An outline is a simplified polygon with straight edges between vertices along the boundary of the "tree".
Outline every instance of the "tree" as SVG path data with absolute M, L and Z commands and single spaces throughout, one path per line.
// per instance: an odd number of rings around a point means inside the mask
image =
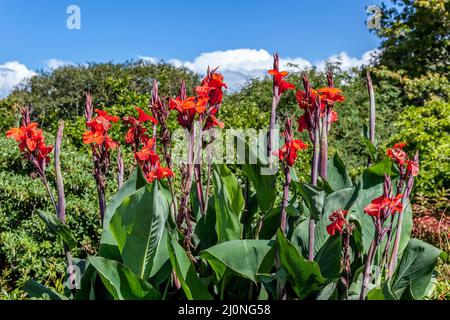
M 410 78 L 419 77 L 429 73 L 438 73 L 448 77 L 450 69 L 449 57 L 450 53 L 450 0 L 392 0 L 392 6 L 383 3 L 383 13 L 381 29 L 376 31 L 378 36 L 382 38 L 381 51 L 379 58 L 379 63 L 394 71 L 404 70 Z

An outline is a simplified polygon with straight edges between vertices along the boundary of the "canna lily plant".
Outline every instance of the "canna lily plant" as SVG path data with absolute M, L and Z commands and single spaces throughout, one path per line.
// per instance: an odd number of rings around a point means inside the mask
M 256 156 L 257 162 L 242 164 L 240 176 L 224 163 L 212 163 L 210 146 L 214 139 L 207 139 L 207 130 L 223 130 L 224 124 L 218 119 L 226 83 L 217 69 L 209 69 L 200 85 L 193 89 L 194 95 L 188 97 L 185 82 L 181 83 L 178 97 L 159 97 L 157 81 L 153 82 L 152 95 L 147 110 L 135 107 L 137 114 L 119 118 L 98 109 L 94 118 L 91 95 L 86 96 L 86 132 L 82 135 L 83 142 L 91 147 L 93 171 L 99 197 L 99 222 L 103 231 L 97 254 L 81 259 L 72 257 L 69 249 L 78 244 L 65 223 L 64 194 L 59 157 L 63 130 L 58 131 L 54 157 L 57 179 L 58 202 L 55 201 L 45 173 L 53 147 L 46 145 L 42 133 L 27 111 L 22 112 L 22 126 L 8 131 L 6 136 L 16 140 L 23 155 L 45 186 L 57 214 L 39 213 L 50 230 L 59 235 L 64 244 L 69 280 L 66 292 L 57 292 L 32 280 L 25 286 L 31 297 L 58 299 L 170 299 L 179 300 L 232 299 L 267 300 L 271 299 L 396 300 L 424 299 L 433 289 L 434 268 L 439 258 L 445 258 L 440 250 L 417 239 L 411 239 L 412 215 L 409 199 L 415 179 L 419 173 L 419 155 L 409 156 L 404 150 L 407 145 L 400 143 L 387 150 L 384 158 L 377 160 L 372 150 L 376 150 L 373 89 L 369 75 L 368 86 L 371 98 L 370 133 L 364 141 L 371 153 L 368 167 L 353 180 L 338 154 L 328 155 L 328 136 L 332 126 L 339 118 L 333 106 L 345 100 L 344 92 L 334 86 L 332 72 L 327 75 L 328 87 L 314 89 L 305 75 L 299 88 L 287 81 L 288 72 L 279 70 L 279 55 L 274 54 L 274 68 L 268 72 L 273 78 L 273 101 L 266 149 L 260 154 L 247 144 L 249 154 Z M 274 150 L 277 112 L 282 97 L 289 90 L 294 90 L 302 114 L 296 122 L 290 117 L 284 119 L 283 142 L 281 148 Z M 187 158 L 179 164 L 172 157 L 172 133 L 166 123 L 172 113 L 187 136 Z M 107 173 L 111 171 L 111 151 L 119 149 L 117 171 L 119 190 L 106 204 Z M 295 165 L 299 152 L 312 154 L 310 181 L 301 181 L 297 178 Z M 133 173 L 124 180 L 124 163 L 119 146 L 132 149 Z M 113 125 L 124 125 L 126 133 L 122 141 L 115 141 L 107 134 Z M 261 168 L 281 164 L 281 170 L 271 175 L 263 174 Z M 294 136 L 304 131 L 308 133 L 310 144 Z M 284 184 L 277 186 L 277 175 L 281 175 Z

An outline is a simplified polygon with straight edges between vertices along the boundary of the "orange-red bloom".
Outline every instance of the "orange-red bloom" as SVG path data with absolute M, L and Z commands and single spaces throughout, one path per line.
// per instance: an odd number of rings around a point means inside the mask
M 224 79 L 223 75 L 219 73 L 213 72 L 208 75 L 202 80 L 202 86 L 196 88 L 196 92 L 199 97 L 208 97 L 210 106 L 215 106 L 221 104 L 223 99 L 223 88 L 227 88 L 227 84 L 223 81 Z
M 40 166 L 43 164 L 48 164 L 50 161 L 49 154 L 53 151 L 53 146 L 45 146 L 45 140 L 42 129 L 38 129 L 38 123 L 32 122 L 27 125 L 16 128 L 12 128 L 6 132 L 6 137 L 14 139 L 17 142 L 19 142 L 19 150 L 27 156 L 34 157 L 37 162 L 37 165 Z
M 291 83 L 290 83 L 283 79 L 289 74 L 289 73 L 285 71 L 281 71 L 281 72 L 275 69 L 273 69 L 268 71 L 269 74 L 273 76 L 275 85 L 276 86 L 278 87 L 278 94 L 280 95 L 287 91 L 288 90 L 295 89 L 295 86 Z
M 83 143 L 85 144 L 104 145 L 106 149 L 114 149 L 118 146 L 117 142 L 113 141 L 111 137 L 109 137 L 107 133 L 111 126 L 111 122 L 117 122 L 120 118 L 108 115 L 105 111 L 96 109 L 98 116 L 87 122 L 88 130 L 83 133 Z
M 344 102 L 345 98 L 342 94 L 341 90 L 337 88 L 331 87 L 327 87 L 325 88 L 321 88 L 317 90 L 320 96 L 321 100 L 325 103 L 329 105 L 334 105 L 334 103 L 339 102 Z
M 393 148 L 391 148 L 387 149 L 387 155 L 395 161 L 399 166 L 403 166 L 406 162 L 408 158 L 406 152 L 402 150 L 406 145 L 406 143 L 401 142 L 403 143 L 398 143 L 393 146 Z
M 419 164 L 416 162 L 412 160 L 407 160 L 407 172 L 411 173 L 412 176 L 415 177 L 419 174 Z
M 307 145 L 302 141 L 298 139 L 286 143 L 282 148 L 277 151 L 274 152 L 274 155 L 278 155 L 278 156 L 281 161 L 286 161 L 287 165 L 291 167 L 294 166 L 296 160 L 298 156 L 297 152 L 300 150 L 306 149 Z
M 329 219 L 332 223 L 326 227 L 327 233 L 332 236 L 334 236 L 337 230 L 341 235 L 347 222 L 346 217 L 349 211 L 340 209 L 335 211 L 329 216 Z
M 375 199 L 368 205 L 364 208 L 364 212 L 368 215 L 373 217 L 380 218 L 384 213 L 385 209 L 388 215 L 393 214 L 396 212 L 401 213 L 403 207 L 401 201 L 404 194 L 398 194 L 396 197 L 392 198 L 385 197 L 384 195 L 379 197 Z

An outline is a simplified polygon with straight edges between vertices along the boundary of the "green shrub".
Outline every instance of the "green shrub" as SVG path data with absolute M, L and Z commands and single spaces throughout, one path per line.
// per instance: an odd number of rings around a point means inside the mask
M 420 156 L 420 174 L 417 180 L 416 190 L 425 192 L 432 193 L 436 190 L 450 189 L 450 103 L 439 100 L 434 100 L 421 107 L 411 106 L 405 109 L 401 114 L 395 124 L 399 132 L 390 141 L 391 144 L 402 140 L 408 144 L 407 150 L 419 150 Z

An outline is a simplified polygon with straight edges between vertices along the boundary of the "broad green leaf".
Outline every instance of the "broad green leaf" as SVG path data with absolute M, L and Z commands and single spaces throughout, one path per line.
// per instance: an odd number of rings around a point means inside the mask
M 168 244 L 170 260 L 172 265 L 181 284 L 183 290 L 188 300 L 212 300 L 213 298 L 208 291 L 199 278 L 197 274 L 194 266 L 192 262 L 183 248 L 175 241 L 168 237 Z
M 326 195 L 325 191 L 322 190 L 309 184 L 303 183 L 295 183 L 297 189 L 300 194 L 304 200 L 310 212 L 316 220 L 320 218 L 323 209 L 324 201 Z
M 194 229 L 194 234 L 198 237 L 199 241 L 200 250 L 203 250 L 217 244 L 217 235 L 215 229 L 216 222 L 215 207 L 215 200 L 213 195 L 208 202 L 208 207 L 206 215 L 201 215 L 200 219 L 197 222 Z
M 201 252 L 201 257 L 209 263 L 216 273 L 218 280 L 222 277 L 226 268 L 230 269 L 237 274 L 252 281 L 256 282 L 256 275 L 264 258 L 271 248 L 270 243 L 272 241 L 264 240 L 234 240 L 219 244 Z
M 140 278 L 136 275 L 126 266 L 114 260 L 105 259 L 105 258 L 97 256 L 98 257 L 89 257 L 88 260 L 97 271 L 101 278 L 104 285 L 116 300 L 155 300 L 160 299 L 161 296 L 159 291 L 152 286 L 149 282 Z
M 393 170 L 393 160 L 387 157 L 375 164 L 366 169 L 366 171 L 372 174 L 379 176 L 384 177 L 385 174 L 390 175 L 394 175 L 398 174 Z
M 248 146 L 248 144 L 244 144 L 249 151 L 249 159 L 256 160 L 256 164 L 249 164 L 250 161 L 245 161 L 241 163 L 245 163 L 242 168 L 244 173 L 250 180 L 252 184 L 256 191 L 257 200 L 261 211 L 266 212 L 272 209 L 273 205 L 274 205 L 277 192 L 276 187 L 276 175 L 265 175 L 261 174 L 261 169 L 267 166 L 267 161 L 263 158 L 259 156 L 255 149 Z
M 120 252 L 116 242 L 110 230 L 110 222 L 116 210 L 122 203 L 124 199 L 143 187 L 147 184 L 147 182 L 143 175 L 139 165 L 133 172 L 129 178 L 122 187 L 111 199 L 107 205 L 103 225 L 103 230 L 100 241 L 100 246 L 98 255 L 110 259 L 114 259 L 121 262 Z
M 352 187 L 353 183 L 352 182 L 349 174 L 343 162 L 339 156 L 337 151 L 332 158 L 328 160 L 327 169 L 328 174 L 327 177 L 327 181 L 331 188 L 335 191 L 346 188 Z
M 389 281 L 386 281 L 382 286 L 381 288 L 375 288 L 370 291 L 367 295 L 367 300 L 398 300 L 398 299 L 392 291 Z
M 338 298 L 337 282 L 331 282 L 325 286 L 321 291 L 317 297 L 316 300 L 338 300 L 339 296 Z
M 213 170 L 213 180 L 215 193 L 214 198 L 215 202 L 216 220 L 216 230 L 219 243 L 228 241 L 241 239 L 242 231 L 242 226 L 240 222 L 241 217 L 244 206 L 244 200 L 241 187 L 238 181 L 224 163 L 220 165 L 214 165 Z
M 410 295 L 419 300 L 423 298 L 431 281 L 433 272 L 439 257 L 441 250 L 431 245 L 417 239 L 410 239 L 408 244 L 399 263 L 392 282 L 392 290 L 396 296 L 404 296 L 406 290 L 410 290 Z
M 329 279 L 340 279 L 341 267 L 342 245 L 342 237 L 338 234 L 328 239 L 316 255 L 314 259 L 318 264 L 320 268 L 321 272 L 323 276 Z
M 304 299 L 312 295 L 320 292 L 326 284 L 326 280 L 322 275 L 319 267 L 316 262 L 306 260 L 300 253 L 296 247 L 285 238 L 281 230 L 278 230 L 277 235 L 277 240 L 276 244 L 280 259 L 280 265 L 286 271 L 287 278 L 296 294 L 300 299 Z
M 28 295 L 32 298 L 42 299 L 57 300 L 67 300 L 67 297 L 64 296 L 56 292 L 51 289 L 46 287 L 39 283 L 34 280 L 28 280 L 23 288 L 24 291 L 28 293 Z
M 75 238 L 67 225 L 63 224 L 58 218 L 55 214 L 49 214 L 43 211 L 39 210 L 37 212 L 42 221 L 43 221 L 51 232 L 59 236 L 63 241 L 70 249 L 76 247 L 77 243 Z
M 110 229 L 115 239 L 121 253 L 123 263 L 142 279 L 147 279 L 150 275 L 153 265 L 153 261 L 163 233 L 164 228 L 169 212 L 169 206 L 166 198 L 160 191 L 158 181 L 149 184 L 135 192 L 131 196 L 125 197 L 121 204 L 117 209 L 110 222 Z

